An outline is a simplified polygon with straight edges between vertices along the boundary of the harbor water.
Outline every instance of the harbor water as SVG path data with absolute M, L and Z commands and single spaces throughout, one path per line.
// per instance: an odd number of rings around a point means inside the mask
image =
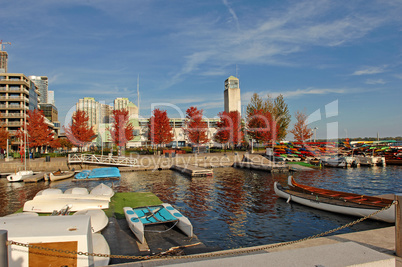
M 105 181 L 109 186 L 113 186 L 116 192 L 153 192 L 164 202 L 171 203 L 190 219 L 194 227 L 194 232 L 205 245 L 222 249 L 240 248 L 296 240 L 333 229 L 355 220 L 355 217 L 340 215 L 305 207 L 294 203 L 288 203 L 275 195 L 273 188 L 274 181 L 278 181 L 285 186 L 288 173 L 282 173 L 278 174 L 227 167 L 214 169 L 214 176 L 191 178 L 174 171 L 123 172 L 121 181 Z M 369 195 L 394 194 L 402 193 L 402 166 L 388 166 L 384 167 L 341 169 L 328 168 L 320 170 L 307 171 L 292 173 L 297 182 L 323 188 Z M 3 178 L 0 181 L 0 217 L 12 213 L 22 207 L 25 201 L 32 199 L 39 190 L 47 188 L 59 188 L 63 190 L 73 187 L 86 187 L 90 189 L 100 183 L 99 181 L 81 182 L 72 182 L 71 179 L 57 182 L 42 182 L 29 184 L 19 183 L 8 183 L 7 179 Z M 358 224 L 335 233 L 338 234 L 373 229 L 392 225 L 372 220 L 367 220 Z

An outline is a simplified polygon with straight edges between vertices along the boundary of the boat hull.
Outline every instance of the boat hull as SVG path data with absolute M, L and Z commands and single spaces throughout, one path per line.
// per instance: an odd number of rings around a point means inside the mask
M 274 182 L 274 187 L 275 193 L 280 197 L 286 199 L 290 202 L 291 201 L 310 207 L 331 212 L 354 216 L 360 217 L 364 217 L 369 215 L 379 210 L 379 208 L 363 208 L 351 207 L 343 205 L 326 203 L 322 201 L 323 198 L 317 200 L 316 196 L 310 196 L 306 194 L 302 195 L 296 195 L 296 192 L 292 192 L 291 190 L 282 189 L 278 182 Z M 388 209 L 383 211 L 369 218 L 390 223 L 395 223 L 395 209 L 392 207 Z
M 109 208 L 109 201 L 101 199 L 99 200 L 95 199 L 61 198 L 56 198 L 52 199 L 48 198 L 39 198 L 41 199 L 36 199 L 25 202 L 23 209 L 23 211 L 30 211 L 40 213 L 51 213 L 55 210 L 59 211 L 67 206 L 70 206 L 70 211 L 73 212 L 86 209 L 105 209 Z
M 100 209 L 87 209 L 85 210 L 80 210 L 73 214 L 73 216 L 79 216 L 86 215 L 90 216 L 91 220 L 91 229 L 93 233 L 95 233 L 99 232 L 105 228 L 108 224 L 109 220 L 104 211 Z
M 59 174 L 50 173 L 49 176 L 50 181 L 55 181 L 62 180 L 70 178 L 74 176 L 74 172 L 72 171 L 64 171 L 66 172 L 62 172 Z
M 33 171 L 18 171 L 18 172 L 11 174 L 7 176 L 7 180 L 10 182 L 21 182 L 25 179 L 31 177 L 33 175 Z

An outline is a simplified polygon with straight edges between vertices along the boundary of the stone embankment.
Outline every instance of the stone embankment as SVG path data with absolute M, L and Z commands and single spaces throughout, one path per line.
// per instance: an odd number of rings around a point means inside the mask
M 245 164 L 250 164 L 250 162 L 261 165 L 271 165 L 270 169 L 274 166 L 270 161 L 260 156 L 255 157 L 252 153 L 253 160 L 250 160 L 251 156 L 247 153 L 243 152 L 229 152 L 227 153 L 199 154 L 192 154 L 176 155 L 175 157 L 171 157 L 151 155 L 136 155 L 131 157 L 137 159 L 137 166 L 129 167 L 118 167 L 122 171 L 128 171 L 161 170 L 170 169 L 173 165 L 192 166 L 196 166 L 204 168 L 208 168 L 227 167 L 232 166 L 237 167 L 241 166 L 241 161 Z M 49 162 L 45 158 L 27 159 L 27 169 L 32 170 L 35 172 L 52 172 L 58 170 L 70 170 L 74 168 L 76 170 L 97 168 L 101 166 L 105 167 L 109 165 L 79 164 L 68 164 L 67 158 L 50 158 Z M 24 169 L 24 164 L 18 159 L 10 161 L 0 160 L 0 174 L 12 173 Z M 288 168 L 280 168 L 282 171 Z

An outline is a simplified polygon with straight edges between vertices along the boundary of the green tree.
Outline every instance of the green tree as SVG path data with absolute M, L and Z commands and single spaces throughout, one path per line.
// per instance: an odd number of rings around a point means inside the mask
M 283 140 L 286 138 L 288 131 L 287 131 L 291 120 L 291 116 L 289 111 L 288 106 L 285 102 L 282 94 L 281 94 L 275 99 L 273 107 L 273 112 L 272 112 L 278 126 L 277 140 Z

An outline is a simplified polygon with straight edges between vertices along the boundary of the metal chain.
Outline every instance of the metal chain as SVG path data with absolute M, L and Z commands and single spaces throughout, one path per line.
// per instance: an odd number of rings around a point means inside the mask
M 243 250 L 239 251 L 238 249 L 220 252 L 195 255 L 173 256 L 168 257 L 163 255 L 141 256 L 115 255 L 74 251 L 59 249 L 55 249 L 41 246 L 22 243 L 14 241 L 7 241 L 5 245 L 15 245 L 30 248 L 54 252 L 60 253 L 80 255 L 89 256 L 114 258 L 123 259 L 150 260 L 150 259 L 165 258 L 173 259 L 206 258 L 224 256 L 241 254 L 266 250 L 277 248 L 298 243 L 312 239 L 318 238 L 349 227 L 361 222 L 389 208 L 393 205 L 397 204 L 397 201 L 393 201 L 391 204 L 366 216 L 344 225 L 328 231 L 301 239 L 292 241 L 269 245 L 264 246 L 256 248 L 247 248 Z M 55 255 L 47 254 L 49 255 L 58 257 Z

